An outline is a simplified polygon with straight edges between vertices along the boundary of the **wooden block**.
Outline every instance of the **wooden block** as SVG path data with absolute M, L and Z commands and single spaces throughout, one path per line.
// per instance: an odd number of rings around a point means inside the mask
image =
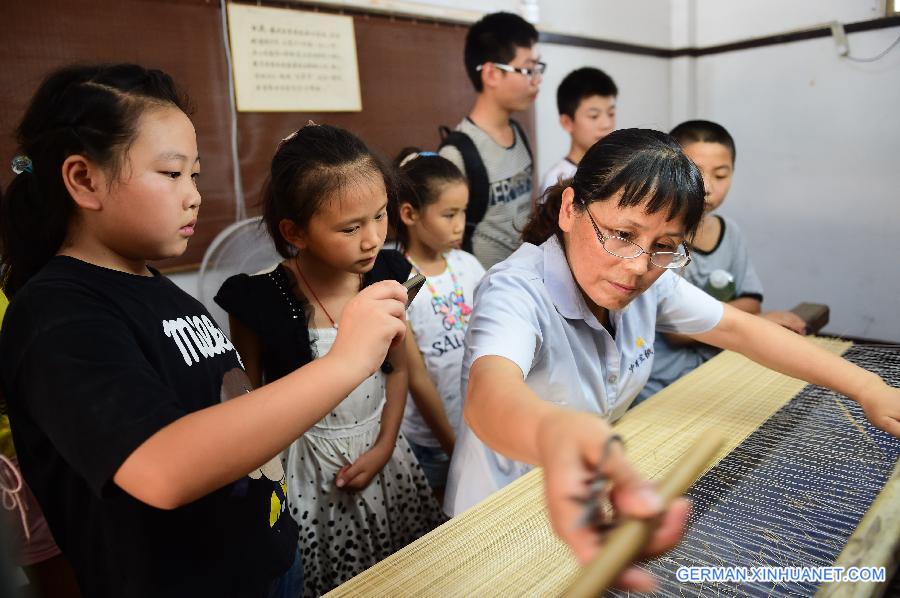
M 801 303 L 790 310 L 804 320 L 807 330 L 807 334 L 816 334 L 829 322 L 829 307 L 823 304 L 809 303 Z

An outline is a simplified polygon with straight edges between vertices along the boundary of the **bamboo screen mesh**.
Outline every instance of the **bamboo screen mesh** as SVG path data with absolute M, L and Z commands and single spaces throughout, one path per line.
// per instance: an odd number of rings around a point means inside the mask
M 888 566 L 888 573 L 900 541 L 900 521 L 896 493 L 900 478 L 890 478 L 900 455 L 900 441 L 870 426 L 858 404 L 820 387 L 806 386 L 696 482 L 688 493 L 694 503 L 690 528 L 680 544 L 664 556 L 647 564 L 647 568 L 661 581 L 657 596 L 810 596 L 819 590 L 830 595 L 869 595 L 879 592 L 880 584 L 862 583 L 819 584 L 814 578 L 795 577 L 774 581 L 748 580 L 738 583 L 679 584 L 675 572 L 682 566 L 741 567 L 748 571 L 779 567 L 801 572 L 800 567 L 857 566 Z M 843 356 L 895 383 L 900 381 L 900 350 L 896 347 L 851 347 Z M 851 551 L 839 557 L 846 545 Z M 869 520 L 858 526 L 866 513 Z
M 334 590 L 329 596 L 468 596 L 559 595 L 568 587 L 577 572 L 577 566 L 567 549 L 552 533 L 543 505 L 541 471 L 535 470 L 424 537 Z M 725 352 L 631 411 L 614 426 L 625 440 L 631 460 L 651 480 L 664 475 L 698 436 L 714 429 L 728 438 L 710 473 L 728 480 L 728 470 L 719 472 L 726 456 L 777 414 L 805 387 L 805 383 L 768 370 L 735 353 Z M 862 416 L 856 405 L 829 392 L 825 399 L 839 414 L 833 417 L 868 438 L 872 429 L 863 429 Z M 900 443 L 878 432 L 892 454 L 881 460 L 889 475 L 900 451 Z M 852 343 L 821 339 L 810 339 L 833 353 L 843 354 Z M 652 562 L 649 568 L 663 571 L 681 561 L 670 558 Z M 697 556 L 688 547 L 681 564 L 699 565 L 704 563 L 689 560 Z M 671 589 L 674 595 L 695 595 L 697 588 Z M 697 541 L 711 551 L 715 551 L 708 538 Z M 897 490 L 897 476 L 884 492 Z M 715 510 L 696 502 L 695 510 Z M 806 411 L 814 414 L 821 409 L 816 405 Z M 900 380 L 900 365 L 897 366 L 895 384 Z M 884 559 L 893 549 L 883 546 Z M 712 554 L 715 564 L 738 565 L 742 563 L 719 563 Z M 670 594 L 663 583 L 660 594 Z M 880 530 L 884 523 L 879 517 L 876 525 Z M 828 391 L 806 387 L 824 394 Z M 898 516 L 893 508 L 893 524 Z

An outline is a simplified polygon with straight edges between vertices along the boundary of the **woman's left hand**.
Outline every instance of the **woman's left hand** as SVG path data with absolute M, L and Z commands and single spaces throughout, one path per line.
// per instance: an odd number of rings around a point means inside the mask
M 376 444 L 372 449 L 363 453 L 351 464 L 346 465 L 339 470 L 336 477 L 336 484 L 338 488 L 350 491 L 359 491 L 365 489 L 371 482 L 374 477 L 385 465 L 391 456 L 393 447 L 389 450 Z
M 857 398 L 869 421 L 878 428 L 900 439 L 900 388 L 894 388 L 889 386 L 882 381 L 878 381 L 865 389 Z

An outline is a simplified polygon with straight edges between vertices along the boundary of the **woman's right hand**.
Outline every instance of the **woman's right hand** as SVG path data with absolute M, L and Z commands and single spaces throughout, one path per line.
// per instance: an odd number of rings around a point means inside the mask
M 591 482 L 599 472 L 614 485 L 610 499 L 619 515 L 643 518 L 661 517 L 661 522 L 651 539 L 643 558 L 662 553 L 673 547 L 683 535 L 689 510 L 689 502 L 680 498 L 665 508 L 653 485 L 640 474 L 627 459 L 621 442 L 606 443 L 612 433 L 610 426 L 598 416 L 566 410 L 559 410 L 540 424 L 537 441 L 541 464 L 544 468 L 545 495 L 551 522 L 557 535 L 570 546 L 579 562 L 585 564 L 591 560 L 602 544 L 602 538 L 595 530 L 580 524 L 585 506 L 577 499 L 589 496 Z M 654 587 L 654 579 L 648 574 L 634 566 L 622 573 L 617 582 L 619 587 L 646 592 Z
M 375 373 L 384 361 L 390 347 L 403 339 L 406 329 L 405 313 L 407 293 L 404 287 L 396 281 L 382 281 L 367 287 L 345 305 L 341 314 L 337 337 L 331 350 L 326 356 L 338 359 L 348 368 L 359 368 L 363 379 Z

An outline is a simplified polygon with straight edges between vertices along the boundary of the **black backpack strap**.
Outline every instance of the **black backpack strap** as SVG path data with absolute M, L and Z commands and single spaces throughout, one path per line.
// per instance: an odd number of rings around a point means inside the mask
M 477 225 L 483 218 L 487 210 L 489 197 L 489 181 L 485 165 L 472 139 L 465 133 L 458 131 L 452 131 L 443 125 L 439 129 L 442 139 L 440 148 L 450 145 L 454 147 L 461 153 L 469 188 L 469 201 L 466 214 L 466 227 L 461 248 L 467 251 L 472 252 L 472 235 Z
M 440 141 L 439 149 L 445 145 L 445 141 L 449 135 L 453 132 L 450 128 L 444 125 L 439 125 L 438 127 L 441 143 Z

